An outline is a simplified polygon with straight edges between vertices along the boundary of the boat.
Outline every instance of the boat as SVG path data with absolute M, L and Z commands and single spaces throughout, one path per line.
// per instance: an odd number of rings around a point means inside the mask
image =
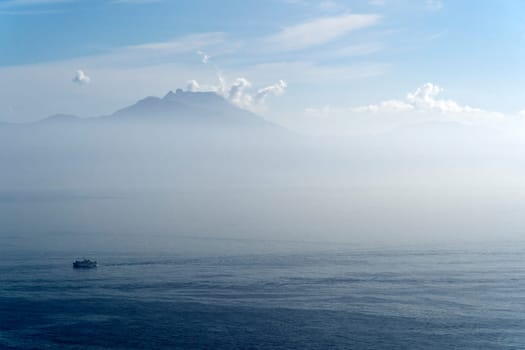
M 85 259 L 81 260 L 77 260 L 74 262 L 73 263 L 73 267 L 76 268 L 93 268 L 97 267 L 97 263 L 96 261 L 92 261 L 88 259 Z

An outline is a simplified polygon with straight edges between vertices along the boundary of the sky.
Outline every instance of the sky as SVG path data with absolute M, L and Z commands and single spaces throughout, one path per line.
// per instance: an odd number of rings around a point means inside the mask
M 525 75 L 522 63 L 525 59 L 525 2 L 518 0 L 496 1 L 398 0 L 357 0 L 353 1 L 321 0 L 214 1 L 210 0 L 0 0 L 0 122 L 29 122 L 57 113 L 67 113 L 85 117 L 109 114 L 146 96 L 160 96 L 178 88 L 200 91 L 215 91 L 239 106 L 253 111 L 276 123 L 307 133 L 329 134 L 376 130 L 404 123 L 431 120 L 457 121 L 467 123 L 497 123 L 521 118 L 525 109 L 522 91 Z

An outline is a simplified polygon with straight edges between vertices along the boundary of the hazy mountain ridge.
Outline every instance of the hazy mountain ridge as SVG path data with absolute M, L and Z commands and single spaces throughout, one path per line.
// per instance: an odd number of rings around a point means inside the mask
M 34 122 L 35 123 L 40 124 L 44 123 L 48 124 L 57 123 L 73 123 L 85 120 L 77 116 L 69 114 L 64 114 L 58 113 L 60 114 L 55 114 L 38 121 Z
M 170 91 L 162 98 L 150 96 L 140 100 L 134 104 L 120 109 L 109 115 L 94 117 L 82 118 L 75 115 L 59 113 L 31 123 L 16 124 L 12 123 L 0 123 L 0 126 L 26 126 L 37 125 L 41 126 L 60 125 L 94 125 L 102 122 L 160 124 L 169 124 L 181 126 L 198 127 L 242 127 L 278 130 L 285 130 L 281 127 L 270 122 L 250 111 L 237 107 L 221 96 L 213 92 L 191 92 L 178 89 L 174 92 Z

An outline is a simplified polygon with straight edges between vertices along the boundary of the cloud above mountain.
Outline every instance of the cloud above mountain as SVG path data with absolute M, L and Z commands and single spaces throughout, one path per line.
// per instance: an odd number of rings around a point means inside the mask
M 284 80 L 279 80 L 277 83 L 260 88 L 253 92 L 252 89 L 253 85 L 251 81 L 243 77 L 236 78 L 231 85 L 227 83 L 224 77 L 220 76 L 219 85 L 202 85 L 195 80 L 188 81 L 187 90 L 193 92 L 202 91 L 200 92 L 212 91 L 222 96 L 238 107 L 249 109 L 258 105 L 264 104 L 266 98 L 271 95 L 276 96 L 284 95 L 287 84 Z
M 250 108 L 264 103 L 267 96 L 271 95 L 280 96 L 284 94 L 287 84 L 284 80 L 280 79 L 277 83 L 260 88 L 254 93 L 250 91 L 253 85 L 251 81 L 244 77 L 237 77 L 232 84 L 228 85 L 227 81 L 220 69 L 215 63 L 211 61 L 211 56 L 200 50 L 196 54 L 201 58 L 201 62 L 206 65 L 210 64 L 214 69 L 219 85 L 202 85 L 197 81 L 193 79 L 188 82 L 187 91 L 213 91 L 226 98 L 235 105 L 242 108 Z
M 243 107 L 249 107 L 252 103 L 253 99 L 251 95 L 245 92 L 253 85 L 247 79 L 240 77 L 242 78 L 237 78 L 231 86 L 228 93 L 228 99 L 236 105 Z
M 195 92 L 199 91 L 200 87 L 199 83 L 195 80 L 189 80 L 187 86 L 187 90 L 191 92 Z
M 263 88 L 259 89 L 254 97 L 255 102 L 258 103 L 264 102 L 265 98 L 269 95 L 272 95 L 279 96 L 283 95 L 287 86 L 287 83 L 283 80 L 279 80 L 277 83 Z

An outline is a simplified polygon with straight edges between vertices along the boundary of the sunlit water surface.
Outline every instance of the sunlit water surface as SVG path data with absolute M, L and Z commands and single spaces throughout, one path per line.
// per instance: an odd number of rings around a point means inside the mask
M 163 349 L 187 348 L 206 349 L 385 349 L 517 349 L 525 347 L 525 248 L 522 244 L 472 246 L 467 248 L 389 248 L 365 249 L 350 245 L 222 240 L 186 240 L 185 245 L 200 247 L 192 251 L 188 249 L 140 252 L 87 251 L 88 256 L 98 260 L 99 268 L 89 270 L 74 270 L 70 262 L 79 257 L 77 251 L 11 249 L 2 249 L 0 271 L 0 349 Z

